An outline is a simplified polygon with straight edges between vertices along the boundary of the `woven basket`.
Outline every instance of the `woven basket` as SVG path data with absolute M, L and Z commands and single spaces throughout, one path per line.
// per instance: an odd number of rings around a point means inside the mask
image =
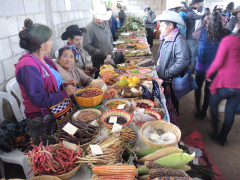
M 78 166 L 73 170 L 67 173 L 61 175 L 57 175 L 54 177 L 58 177 L 57 178 L 62 180 L 66 180 L 74 176 L 79 169 L 82 164 L 80 162 L 79 166 Z M 51 149 L 52 150 L 53 150 L 57 149 L 60 145 L 61 144 L 56 144 L 52 146 Z M 39 176 L 37 177 L 42 177 L 47 175 L 42 175 L 44 176 Z M 75 145 L 78 149 L 78 146 L 74 144 L 72 145 Z M 52 177 L 51 175 L 50 177 Z
M 111 130 L 113 125 L 109 124 L 105 122 L 107 118 L 109 118 L 111 116 L 123 117 L 124 118 L 127 120 L 127 123 L 121 125 L 123 126 L 126 126 L 127 125 L 131 122 L 132 118 L 132 117 L 128 112 L 120 110 L 111 110 L 106 112 L 102 115 L 101 120 L 105 126 L 106 126 L 108 130 Z
M 133 67 L 122 67 L 118 66 L 117 65 L 118 69 L 123 70 L 131 69 L 135 69 L 136 67 L 134 64 Z
M 148 72 L 152 72 L 152 69 L 151 68 L 143 67 L 139 67 L 136 69 L 143 70 L 144 70 Z
M 104 105 L 105 101 L 103 98 L 102 101 L 99 105 L 92 107 L 90 108 L 102 109 L 100 108 Z M 80 106 L 77 104 L 78 109 L 85 109 L 89 107 L 84 107 Z
M 127 73 L 130 75 L 128 76 L 132 78 L 133 77 L 139 77 L 140 79 L 144 79 L 147 72 L 146 70 L 139 70 L 140 73 L 131 73 L 131 70 L 127 70 Z
M 115 109 L 111 109 L 107 107 L 107 104 L 117 101 L 120 101 L 124 103 L 122 104 L 126 104 L 129 106 L 126 108 L 120 110 L 127 111 L 128 112 L 130 110 L 131 106 L 132 106 L 130 101 L 126 99 L 122 98 L 112 98 L 114 99 L 107 100 L 104 105 L 104 106 L 106 110 L 106 111 L 111 110 L 117 110 Z
M 129 148 L 130 148 L 134 147 L 139 137 L 139 134 L 137 130 L 136 129 L 129 126 L 125 126 L 129 128 L 130 128 L 135 131 L 137 135 L 136 139 L 130 142 L 126 143 Z
M 137 103 L 144 103 L 149 104 L 152 108 L 155 107 L 155 103 L 153 101 L 146 99 L 135 99 L 134 101 Z M 132 106 L 134 109 L 134 110 L 138 107 L 136 107 L 132 105 Z
M 52 176 L 44 175 L 42 176 L 38 176 L 28 179 L 29 180 L 62 180 L 60 179 L 55 176 Z
M 142 98 L 142 96 L 138 97 L 132 98 L 125 98 L 123 99 L 127 99 L 131 101 L 133 100 Z M 118 98 L 122 98 L 117 95 L 116 96 Z
M 114 91 L 114 94 L 112 95 L 104 95 L 103 98 L 105 101 L 111 99 L 117 94 L 117 90 L 115 88 L 109 87 L 108 90 L 113 91 Z
M 85 109 L 79 110 L 72 115 L 72 121 L 76 123 L 77 124 L 79 120 L 76 119 L 76 116 L 82 111 L 88 111 L 96 113 L 99 115 L 97 118 L 87 121 L 82 121 L 88 124 L 90 124 L 95 120 L 99 123 L 100 123 L 100 119 L 102 114 L 101 110 L 93 108 L 87 108 Z
M 117 83 L 116 81 L 116 83 L 110 86 L 106 86 L 109 88 L 117 88 L 118 81 Z
M 181 132 L 179 128 L 176 126 L 170 123 L 163 121 L 150 121 L 152 122 L 148 122 L 143 125 L 140 131 L 141 133 L 142 138 L 145 145 L 149 148 L 160 148 L 171 147 L 175 147 L 180 140 L 181 136 Z M 169 144 L 159 144 L 153 143 L 147 140 L 143 135 L 143 130 L 147 127 L 149 126 L 150 125 L 156 130 L 161 129 L 165 132 L 171 132 L 176 135 L 176 142 Z
M 153 110 L 149 109 L 145 109 L 144 114 L 152 114 L 156 116 L 157 118 L 157 120 L 161 120 L 161 115 L 157 112 Z M 143 124 L 142 124 L 135 122 L 136 126 L 140 128 L 141 128 Z M 132 117 L 133 119 L 134 114 L 133 112 Z
M 79 106 L 86 107 L 92 107 L 96 106 L 100 104 L 103 98 L 104 93 L 101 89 L 95 88 L 85 88 L 87 89 L 83 89 L 78 91 L 74 94 L 74 98 Z M 86 90 L 98 90 L 102 91 L 102 94 L 98 96 L 88 98 L 78 97 L 77 98 L 76 93 L 78 94 Z

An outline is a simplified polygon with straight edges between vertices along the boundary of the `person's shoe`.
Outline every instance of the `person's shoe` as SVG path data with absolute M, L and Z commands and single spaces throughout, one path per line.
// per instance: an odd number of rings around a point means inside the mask
M 203 120 L 205 117 L 207 113 L 206 111 L 201 111 L 200 114 L 200 118 Z

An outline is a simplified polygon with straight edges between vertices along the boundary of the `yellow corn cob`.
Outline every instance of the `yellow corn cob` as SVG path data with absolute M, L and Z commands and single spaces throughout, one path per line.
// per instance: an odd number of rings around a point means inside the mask
M 131 175 L 111 175 L 107 176 L 102 176 L 94 177 L 93 180 L 134 180 L 135 178 L 135 176 Z
M 94 167 L 92 171 L 94 171 L 92 172 L 98 175 L 110 175 L 108 174 L 115 175 L 121 175 L 126 174 L 136 176 L 137 174 L 137 170 L 135 166 L 133 165 L 125 165 L 121 166 L 98 166 Z

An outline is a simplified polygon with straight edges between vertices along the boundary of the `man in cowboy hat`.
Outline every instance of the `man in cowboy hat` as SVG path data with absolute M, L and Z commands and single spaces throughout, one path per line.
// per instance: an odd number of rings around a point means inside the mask
M 126 10 L 126 6 L 122 6 L 118 14 L 119 15 L 120 27 L 124 26 L 124 22 L 126 18 L 126 15 L 124 11 Z
M 240 6 L 238 6 L 232 11 L 232 15 L 235 17 L 231 18 L 231 19 L 228 23 L 226 27 L 228 29 L 232 32 L 237 24 L 238 23 L 238 19 L 240 16 Z
M 186 38 L 188 41 L 190 47 L 192 60 L 191 67 L 191 73 L 195 74 L 196 57 L 197 59 L 198 49 L 198 41 L 196 40 L 192 37 L 192 33 L 201 26 L 201 23 L 202 19 L 205 15 L 206 9 L 203 7 L 201 12 L 198 12 L 198 11 L 202 4 L 203 0 L 193 0 L 192 3 L 192 7 L 188 9 L 186 17 L 186 23 L 187 29 L 186 34 Z
M 79 26 L 77 25 L 72 25 L 68 27 L 67 27 L 65 32 L 61 35 L 61 39 L 64 40 L 68 40 L 68 45 L 72 45 L 75 44 L 77 49 L 77 52 L 75 66 L 83 71 L 85 74 L 89 76 L 97 70 L 92 67 L 91 57 L 87 55 L 87 52 L 82 48 L 81 43 L 83 34 L 87 32 L 85 28 L 79 28 Z M 57 54 L 56 56 L 58 56 Z
M 94 16 L 92 21 L 86 26 L 87 32 L 88 33 L 84 34 L 83 41 L 83 48 L 91 55 L 91 59 L 94 67 L 100 68 L 100 65 L 104 64 L 104 60 L 106 59 L 107 55 L 111 55 L 113 52 L 113 39 L 110 27 L 108 21 L 111 17 L 112 15 L 112 11 L 107 11 L 105 6 L 106 5 L 102 4 L 97 7 L 96 11 L 91 11 L 93 15 Z M 99 74 L 99 71 L 95 73 L 95 78 L 97 78 Z

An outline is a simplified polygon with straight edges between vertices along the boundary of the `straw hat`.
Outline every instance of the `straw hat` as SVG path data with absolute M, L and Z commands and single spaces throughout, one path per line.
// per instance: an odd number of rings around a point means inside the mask
M 171 11 L 167 10 L 169 11 L 163 11 L 163 13 L 154 20 L 154 22 L 161 21 L 169 21 L 174 22 L 178 24 L 183 26 L 185 25 L 183 20 L 180 14 L 179 14 L 175 12 Z
M 107 10 L 104 4 L 99 4 L 101 5 L 98 5 L 95 11 L 94 11 L 90 9 L 91 13 L 97 17 L 98 19 L 103 20 L 108 20 L 110 19 L 112 15 L 112 11 L 107 11 Z
M 217 5 L 215 9 L 216 10 L 223 10 L 222 6 L 218 5 Z
M 240 11 L 240 6 L 237 6 L 232 12 L 233 17 L 234 16 L 238 16 L 237 15 Z

